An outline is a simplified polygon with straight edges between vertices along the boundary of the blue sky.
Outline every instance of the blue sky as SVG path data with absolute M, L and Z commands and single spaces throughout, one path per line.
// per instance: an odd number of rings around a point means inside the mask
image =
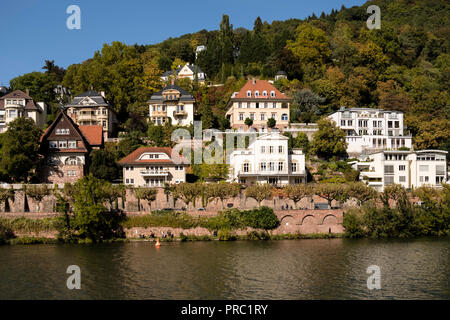
M 228 14 L 234 27 L 243 27 L 252 29 L 255 18 L 259 15 L 263 21 L 284 20 L 292 18 L 302 19 L 314 13 L 319 16 L 322 11 L 329 13 L 332 8 L 339 9 L 343 3 L 347 7 L 364 4 L 365 0 L 319 0 L 315 1 L 289 0 L 268 1 L 260 0 L 172 0 L 168 1 L 140 0 L 114 1 L 100 0 L 17 0 L 0 2 L 0 25 L 1 35 L 0 58 L 0 85 L 8 86 L 11 79 L 25 73 L 41 70 L 45 60 L 54 60 L 57 65 L 67 68 L 70 64 L 79 63 L 93 56 L 94 52 L 100 49 L 104 43 L 119 41 L 129 44 L 151 44 L 160 42 L 168 38 L 205 29 L 210 30 L 218 29 L 223 12 Z M 81 8 L 81 30 L 68 30 L 65 22 L 69 16 L 66 12 L 66 7 L 75 4 Z

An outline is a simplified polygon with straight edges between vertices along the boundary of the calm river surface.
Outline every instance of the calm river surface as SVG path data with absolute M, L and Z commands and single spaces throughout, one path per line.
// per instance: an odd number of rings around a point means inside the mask
M 389 240 L 350 240 L 346 239 L 262 241 L 163 243 L 157 250 L 151 242 L 140 242 L 94 245 L 30 245 L 0 246 L 0 299 L 450 299 L 450 238 L 440 239 Z M 66 286 L 67 277 L 66 270 L 69 265 L 78 265 L 81 269 L 81 290 L 68 290 Z M 370 264 L 381 267 L 381 290 L 367 290 L 367 268 Z

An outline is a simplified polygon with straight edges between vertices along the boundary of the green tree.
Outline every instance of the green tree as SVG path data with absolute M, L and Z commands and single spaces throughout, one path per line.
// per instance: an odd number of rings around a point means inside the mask
M 263 200 L 271 198 L 273 195 L 273 187 L 269 184 L 257 184 L 250 186 L 245 189 L 245 196 L 247 197 L 254 198 L 258 203 L 258 207 L 260 207 Z
M 11 185 L 11 188 L 4 188 L 0 187 L 0 202 L 3 202 L 4 200 L 4 212 L 10 212 L 9 201 L 10 199 L 13 203 L 14 202 L 15 196 L 15 192 Z
M 327 200 L 329 208 L 331 208 L 331 205 L 333 200 L 337 200 L 341 202 L 345 201 L 348 197 L 348 193 L 346 189 L 343 185 L 339 184 L 331 183 L 320 183 L 316 185 L 315 185 L 313 189 L 314 194 L 326 200 Z
M 175 187 L 174 194 L 176 198 L 181 199 L 185 202 L 188 207 L 190 203 L 192 203 L 194 208 L 195 208 L 196 204 L 196 199 L 201 195 L 203 190 L 203 186 L 202 183 L 197 182 L 195 183 L 181 183 L 176 185 Z
M 331 55 L 331 51 L 328 38 L 324 31 L 307 23 L 303 23 L 296 28 L 296 40 L 287 40 L 287 48 L 304 64 L 320 65 L 326 63 Z
M 274 128 L 276 125 L 276 120 L 273 118 L 269 118 L 267 121 L 267 126 L 270 128 Z
M 346 135 L 344 131 L 336 126 L 336 124 L 331 120 L 327 118 L 323 118 L 317 122 L 318 127 L 318 131 L 314 133 L 313 138 L 311 145 L 311 153 L 315 154 L 322 158 L 329 159 L 332 157 L 341 155 L 346 154 L 347 144 L 345 140 Z
M 294 209 L 297 209 L 297 203 L 303 199 L 303 198 L 311 196 L 313 194 L 310 186 L 303 184 L 294 184 L 292 185 L 288 185 L 283 188 L 283 190 L 290 199 L 294 201 Z
M 250 128 L 253 124 L 253 120 L 249 118 L 246 118 L 244 122 L 244 124 L 248 126 Z
M 59 218 L 59 222 L 58 227 L 61 238 L 67 241 L 85 239 L 96 242 L 118 237 L 124 237 L 122 223 L 125 219 L 125 215 L 122 211 L 116 210 L 107 210 L 103 204 L 107 199 L 107 194 L 104 187 L 105 182 L 90 175 L 78 180 L 73 186 L 73 196 L 74 202 L 73 207 L 73 211 L 65 211 Z
M 39 143 L 42 130 L 36 126 L 33 120 L 29 118 L 20 117 L 9 123 L 7 132 L 0 134 L 0 176 L 5 176 L 9 180 L 16 182 L 26 181 L 32 172 L 36 167 L 38 163 L 38 159 Z
M 37 185 L 29 184 L 24 184 L 22 188 L 23 192 L 28 196 L 35 200 L 37 203 L 37 208 L 36 212 L 40 212 L 40 204 L 44 198 L 46 196 L 50 195 L 50 190 L 46 184 Z
M 135 194 L 138 199 L 143 199 L 147 201 L 151 211 L 151 203 L 156 200 L 157 192 L 158 194 L 158 189 L 156 188 L 150 188 L 140 187 L 134 189 Z
M 355 198 L 358 202 L 359 207 L 360 206 L 364 203 L 368 202 L 368 201 L 377 199 L 378 195 L 378 192 L 374 189 L 368 186 L 362 182 L 352 182 L 347 185 L 349 186 L 348 187 L 349 197 Z
M 121 175 L 121 171 L 119 167 L 116 162 L 116 155 L 107 149 L 96 149 L 91 151 L 90 156 L 90 161 L 89 172 L 93 174 L 94 177 L 108 181 L 112 181 L 119 178 Z
M 321 110 L 320 105 L 324 103 L 325 99 L 314 93 L 308 89 L 301 89 L 303 90 L 296 91 L 293 96 L 293 102 L 291 106 L 291 114 L 294 115 L 290 118 L 295 122 L 299 121 L 301 122 L 308 123 L 312 122 L 316 120 L 318 116 L 322 114 Z

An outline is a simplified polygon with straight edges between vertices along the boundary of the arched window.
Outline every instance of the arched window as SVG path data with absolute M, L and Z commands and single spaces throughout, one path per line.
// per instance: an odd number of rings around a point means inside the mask
M 259 91 L 255 91 L 255 97 L 259 97 Z
M 68 165 L 79 165 L 80 161 L 79 161 L 78 157 L 74 156 L 72 156 L 68 157 L 65 161 L 65 164 Z
M 285 113 L 286 114 L 282 114 L 281 120 L 283 121 L 287 121 L 288 119 L 288 115 Z
M 251 92 L 249 89 L 247 92 L 247 97 L 251 97 Z
M 275 91 L 271 91 L 270 93 L 271 97 L 275 97 Z
M 263 92 L 263 96 L 267 96 L 267 91 L 265 89 Z

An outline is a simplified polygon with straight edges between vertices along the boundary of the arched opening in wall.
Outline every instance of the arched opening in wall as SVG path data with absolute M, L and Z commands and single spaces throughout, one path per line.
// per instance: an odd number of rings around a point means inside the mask
M 296 228 L 295 220 L 293 216 L 289 215 L 285 215 L 280 221 L 280 228 L 282 231 L 283 232 L 289 232 Z
M 309 215 L 305 216 L 302 220 L 302 225 L 317 225 L 317 221 L 315 217 L 311 215 Z
M 338 223 L 337 218 L 333 215 L 328 215 L 324 217 L 322 224 L 325 225 L 331 226 L 332 225 L 337 225 Z

